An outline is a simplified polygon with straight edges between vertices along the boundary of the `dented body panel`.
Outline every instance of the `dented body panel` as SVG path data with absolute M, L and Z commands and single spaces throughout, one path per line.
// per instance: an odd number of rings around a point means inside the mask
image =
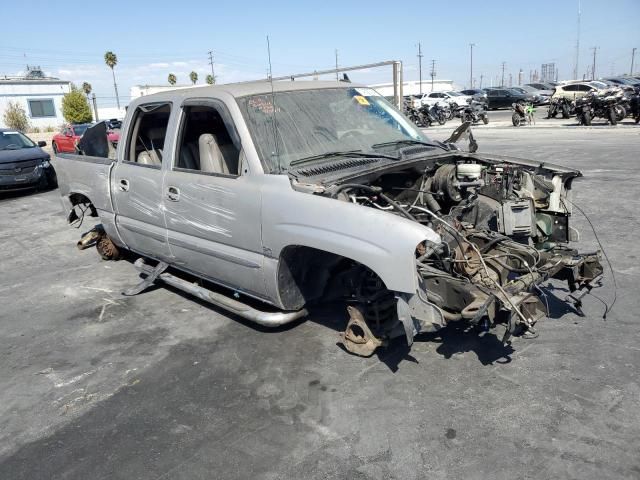
M 588 287 L 602 273 L 596 254 L 581 256 L 566 244 L 575 237 L 569 224 L 571 183 L 581 172 L 549 163 L 464 152 L 450 144 L 433 143 L 372 89 L 332 82 L 286 83 L 205 87 L 167 92 L 136 99 L 129 107 L 115 161 L 80 155 L 59 155 L 56 163 L 64 206 L 74 209 L 69 220 L 78 218 L 77 208 L 99 217 L 105 235 L 114 245 L 160 262 L 156 269 L 140 264 L 139 270 L 224 308 L 225 302 L 219 295 L 165 272 L 166 267 L 187 272 L 290 313 L 257 313 L 253 307 L 242 310 L 244 316 L 264 325 L 278 325 L 301 317 L 304 308 L 318 300 L 338 298 L 350 304 L 350 322 L 341 338 L 348 350 L 364 356 L 395 336 L 406 336 L 409 345 L 418 333 L 438 330 L 456 319 L 491 325 L 507 322 L 509 334 L 531 327 L 543 315 L 535 289 L 538 284 L 551 277 L 567 279 L 572 292 Z M 236 299 L 226 303 L 231 312 L 239 309 Z M 164 125 L 161 139 L 156 132 L 160 124 Z M 335 125 L 325 121 L 334 114 Z

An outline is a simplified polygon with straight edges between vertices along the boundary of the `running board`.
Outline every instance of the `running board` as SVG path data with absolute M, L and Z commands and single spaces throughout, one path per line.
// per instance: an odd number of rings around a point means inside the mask
M 305 316 L 309 313 L 305 309 L 289 312 L 267 312 L 258 310 L 248 305 L 234 299 L 182 279 L 166 272 L 162 272 L 157 275 L 155 279 L 160 280 L 167 284 L 199 298 L 202 300 L 222 308 L 245 319 L 267 327 L 275 327 L 287 324 Z M 155 273 L 155 268 L 145 263 L 144 259 L 140 258 L 134 263 L 134 267 L 145 275 L 150 276 Z

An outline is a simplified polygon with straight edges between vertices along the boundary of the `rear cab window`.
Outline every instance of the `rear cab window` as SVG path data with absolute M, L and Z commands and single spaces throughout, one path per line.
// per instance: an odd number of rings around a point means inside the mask
M 134 164 L 154 168 L 161 168 L 163 159 L 164 147 L 171 111 L 171 104 L 167 102 L 162 102 L 137 106 L 129 129 L 123 161 Z

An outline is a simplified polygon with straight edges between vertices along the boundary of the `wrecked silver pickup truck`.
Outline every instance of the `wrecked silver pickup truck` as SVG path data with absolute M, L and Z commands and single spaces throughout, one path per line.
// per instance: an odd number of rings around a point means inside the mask
M 374 90 L 352 84 L 314 81 L 223 85 L 166 92 L 138 98 L 129 106 L 115 160 L 96 156 L 60 154 L 56 159 L 60 190 L 72 223 L 88 215 L 99 218 L 100 224 L 81 239 L 79 247 L 95 244 L 104 259 L 115 259 L 127 250 L 141 257 L 134 263 L 146 279 L 125 294 L 137 294 L 156 281 L 165 282 L 254 322 L 269 326 L 282 325 L 307 315 L 306 307 L 316 302 L 343 299 L 350 317 L 340 338 L 348 351 L 367 356 L 392 337 L 405 336 L 410 345 L 419 332 L 433 332 L 460 319 L 487 328 L 504 323 L 506 336 L 528 332 L 545 313 L 538 285 L 551 277 L 567 280 L 575 302 L 601 279 L 602 271 L 597 252 L 582 255 L 567 245 L 576 235 L 569 223 L 571 183 L 581 172 L 551 164 L 461 151 L 452 144 L 432 141 Z

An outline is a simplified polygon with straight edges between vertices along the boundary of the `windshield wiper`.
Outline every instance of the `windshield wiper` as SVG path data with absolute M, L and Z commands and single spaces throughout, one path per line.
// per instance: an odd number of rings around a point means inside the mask
M 440 144 L 423 141 L 415 139 L 403 139 L 397 140 L 392 141 L 373 144 L 372 148 L 384 147 L 385 146 L 408 145 L 416 144 L 417 145 L 422 145 L 431 147 L 444 148 Z
M 23 148 L 19 146 L 14 144 L 10 144 L 2 148 L 0 148 L 0 150 L 17 150 Z
M 401 158 L 392 155 L 380 154 L 376 152 L 364 152 L 361 150 L 350 150 L 346 151 L 339 151 L 327 152 L 323 154 L 315 155 L 292 160 L 289 165 L 292 166 L 323 159 L 334 157 L 340 157 L 351 158 L 355 157 L 362 158 L 382 158 L 397 161 Z

